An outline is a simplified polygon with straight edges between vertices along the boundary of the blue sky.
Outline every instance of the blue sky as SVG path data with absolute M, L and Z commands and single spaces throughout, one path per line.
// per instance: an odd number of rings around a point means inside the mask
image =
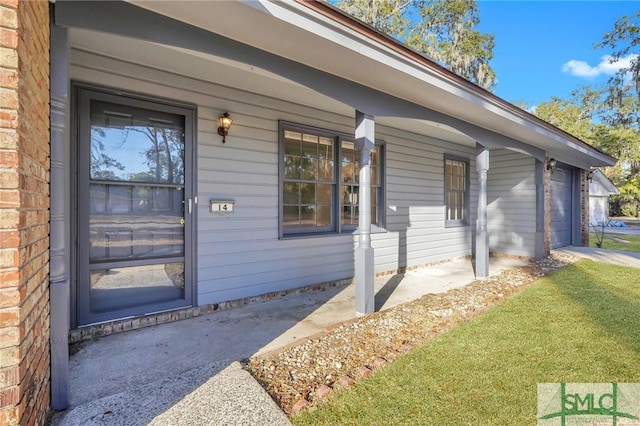
M 495 35 L 494 59 L 490 62 L 499 80 L 494 93 L 510 102 L 522 100 L 533 106 L 548 100 L 553 96 L 568 97 L 573 89 L 579 86 L 606 81 L 612 68 L 602 56 L 612 52 L 602 49 L 594 50 L 593 45 L 601 41 L 604 33 L 613 29 L 614 23 L 618 17 L 631 14 L 640 9 L 640 1 L 501 1 L 478 0 L 481 21 L 478 30 Z

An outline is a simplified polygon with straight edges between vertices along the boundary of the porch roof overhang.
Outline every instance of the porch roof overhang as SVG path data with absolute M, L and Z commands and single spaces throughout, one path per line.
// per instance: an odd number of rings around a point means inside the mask
M 607 196 L 615 194 L 619 194 L 619 190 L 617 188 L 610 179 L 599 170 L 596 169 L 591 172 L 593 172 L 592 181 L 590 185 L 590 195 L 603 196 Z
M 117 34 L 213 55 L 264 69 L 377 117 L 398 117 L 429 122 L 455 129 L 490 149 L 505 147 L 523 152 L 542 160 L 547 156 L 581 168 L 613 165 L 616 160 L 557 128 L 439 66 L 422 55 L 324 3 L 299 1 L 287 2 L 266 0 L 229 2 L 177 2 L 134 0 L 124 3 L 71 2 L 58 0 L 56 4 L 56 22 L 63 25 Z

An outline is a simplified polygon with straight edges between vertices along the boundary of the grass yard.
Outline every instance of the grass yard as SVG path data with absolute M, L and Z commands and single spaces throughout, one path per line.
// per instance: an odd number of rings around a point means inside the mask
M 620 234 L 609 234 L 605 233 L 602 246 L 603 249 L 612 250 L 619 250 L 636 252 L 640 252 L 640 235 Z M 589 247 L 596 247 L 597 237 L 595 233 L 590 233 Z M 629 242 L 620 241 L 622 240 L 628 241 Z
M 384 368 L 352 389 L 336 392 L 318 409 L 295 416 L 292 420 L 297 425 L 531 425 L 536 423 L 537 383 L 578 382 L 640 382 L 640 270 L 583 260 L 560 270 L 536 283 L 519 294 L 456 328 L 435 338 Z

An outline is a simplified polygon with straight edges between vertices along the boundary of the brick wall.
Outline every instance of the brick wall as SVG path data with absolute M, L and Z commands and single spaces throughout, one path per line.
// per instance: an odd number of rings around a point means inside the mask
M 581 246 L 589 246 L 589 183 L 587 179 L 588 170 L 581 169 L 579 173 L 580 173 L 580 183 L 581 225 Z
M 0 0 L 0 150 L 0 425 L 43 425 L 49 415 L 50 397 L 49 306 L 49 125 L 49 6 L 48 1 Z

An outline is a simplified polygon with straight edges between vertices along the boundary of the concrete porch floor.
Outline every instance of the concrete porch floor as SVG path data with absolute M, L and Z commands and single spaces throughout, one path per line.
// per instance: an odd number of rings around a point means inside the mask
M 287 419 L 263 390 L 235 361 L 277 349 L 301 339 L 321 332 L 329 326 L 355 318 L 355 288 L 351 285 L 331 288 L 321 291 L 290 295 L 283 298 L 203 315 L 189 319 L 108 336 L 74 346 L 70 362 L 71 409 L 53 415 L 52 425 L 120 424 L 135 425 L 158 424 L 288 424 Z M 471 260 L 460 260 L 407 272 L 407 274 L 376 278 L 376 310 L 383 310 L 420 297 L 425 294 L 442 292 L 465 285 L 475 280 Z M 524 266 L 528 261 L 503 257 L 491 257 L 490 274 L 495 275 L 506 269 Z

